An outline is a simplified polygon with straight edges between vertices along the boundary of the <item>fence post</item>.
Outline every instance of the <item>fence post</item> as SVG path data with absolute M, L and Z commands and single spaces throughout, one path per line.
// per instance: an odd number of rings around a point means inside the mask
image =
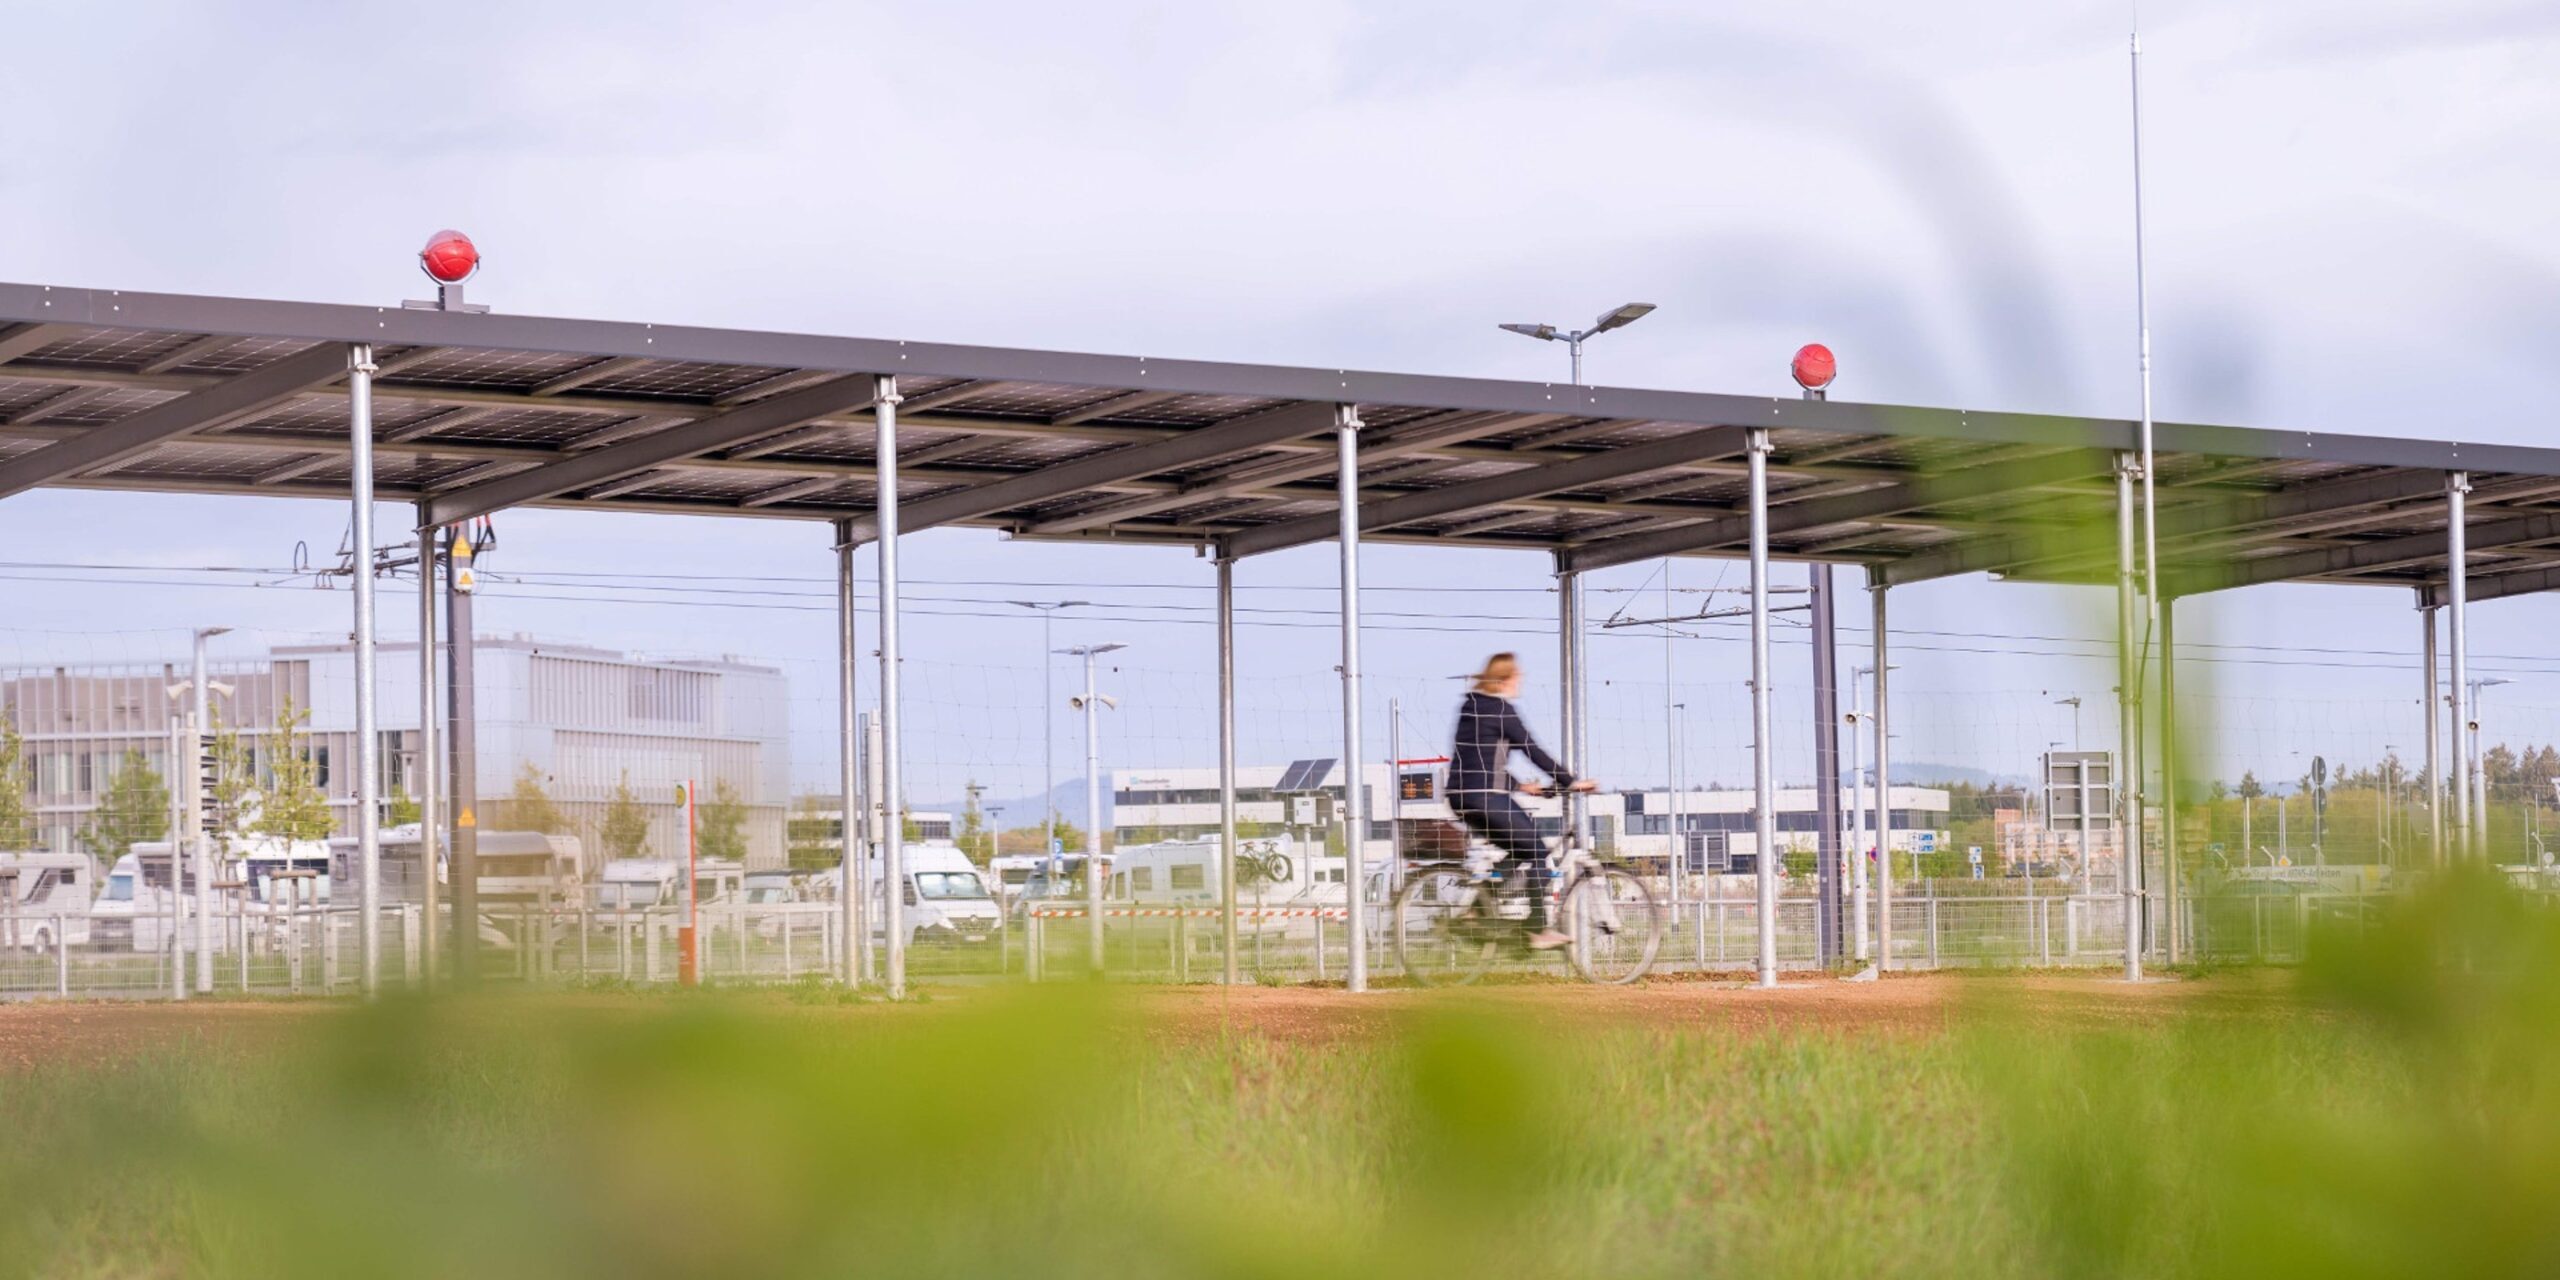
M 1043 957 L 1045 946 L 1045 932 L 1044 919 L 1035 911 L 1026 910 L 1026 949 L 1025 967 L 1026 981 L 1035 984 L 1042 980 Z
M 64 917 L 58 913 L 54 917 L 54 937 L 56 956 L 56 993 L 58 997 L 67 998 L 69 993 L 68 943 Z
M 1187 915 L 1176 915 L 1174 919 L 1173 946 L 1175 980 L 1178 984 L 1188 982 Z
M 1327 980 L 1327 973 L 1325 961 L 1325 916 L 1320 909 L 1314 916 L 1314 957 L 1315 977 L 1318 982 Z
M 1929 962 L 1932 969 L 1939 967 L 1939 901 L 1933 892 L 1926 902 L 1927 950 Z

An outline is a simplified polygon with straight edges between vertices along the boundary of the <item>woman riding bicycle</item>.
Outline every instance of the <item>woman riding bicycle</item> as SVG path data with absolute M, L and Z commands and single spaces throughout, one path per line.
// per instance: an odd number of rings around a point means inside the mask
M 1445 791 L 1452 810 L 1468 829 L 1492 843 L 1506 855 L 1497 866 L 1506 883 L 1523 884 L 1529 896 L 1528 945 L 1535 951 L 1565 946 L 1571 939 L 1551 926 L 1546 912 L 1550 869 L 1534 820 L 1511 794 L 1513 790 L 1544 796 L 1552 786 L 1591 793 L 1597 784 L 1577 778 L 1535 742 L 1512 701 L 1520 689 L 1520 669 L 1515 654 L 1495 653 L 1476 676 L 1460 708 Z M 1549 776 L 1549 784 L 1514 780 L 1509 771 L 1510 755 L 1517 750 Z

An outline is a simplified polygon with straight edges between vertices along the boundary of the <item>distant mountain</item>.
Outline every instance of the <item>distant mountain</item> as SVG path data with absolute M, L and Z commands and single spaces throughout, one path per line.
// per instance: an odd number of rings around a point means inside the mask
M 1987 788 L 2027 788 L 2035 785 L 2033 778 L 1998 773 L 1977 767 L 1919 762 L 1907 763 L 1889 762 L 1890 781 L 1897 784 L 1924 785 L 1939 783 L 1958 783 Z

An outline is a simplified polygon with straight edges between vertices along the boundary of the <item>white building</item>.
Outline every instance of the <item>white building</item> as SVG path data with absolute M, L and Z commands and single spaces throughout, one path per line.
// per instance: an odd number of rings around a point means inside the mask
M 789 773 L 786 686 L 781 671 L 731 658 L 708 661 L 643 659 L 593 647 L 484 636 L 475 647 L 476 778 L 485 829 L 505 822 L 504 802 L 527 765 L 579 834 L 590 839 L 617 790 L 625 785 L 651 818 L 646 855 L 679 856 L 686 844 L 677 784 L 697 780 L 705 799 L 725 780 L 746 806 L 750 865 L 781 865 Z M 172 717 L 184 711 L 188 666 L 178 663 L 0 669 L 0 708 L 24 735 L 39 847 L 70 851 L 127 751 L 138 749 L 164 780 L 174 780 L 168 760 Z M 232 688 L 213 702 L 225 725 L 236 727 L 262 769 L 281 698 L 308 712 L 307 745 L 342 832 L 351 830 L 356 784 L 352 645 L 279 646 L 263 658 L 212 663 L 213 679 Z M 385 797 L 416 794 L 419 699 L 415 642 L 384 642 L 377 649 L 377 702 Z
M 1219 774 L 1215 768 L 1139 768 L 1122 773 L 1114 779 L 1114 840 L 1130 844 L 1214 836 L 1220 829 Z M 1241 834 L 1260 835 L 1294 829 L 1306 834 L 1335 825 L 1345 774 L 1338 766 L 1322 772 L 1314 788 L 1281 789 L 1293 765 L 1239 765 L 1237 772 L 1237 818 Z M 1594 845 L 1628 857 L 1664 858 L 1672 847 L 1672 795 L 1666 790 L 1601 792 L 1589 797 Z M 1685 790 L 1679 797 L 1679 830 L 1688 835 L 1692 864 L 1718 866 L 1756 849 L 1750 790 Z M 1370 857 L 1391 854 L 1391 818 L 1449 818 L 1436 771 L 1407 767 L 1400 799 L 1386 763 L 1371 763 L 1361 768 Z M 1894 849 L 1910 850 L 1924 840 L 1944 841 L 1951 799 L 1944 789 L 1896 785 L 1890 788 Z M 1818 829 L 1813 788 L 1781 788 L 1773 796 L 1779 846 L 1785 850 L 1812 850 Z M 1844 833 L 1858 817 L 1851 847 L 1871 848 L 1876 838 L 1871 789 L 1854 798 L 1844 788 L 1842 810 Z M 1550 837 L 1562 830 L 1562 806 L 1558 798 L 1518 796 Z

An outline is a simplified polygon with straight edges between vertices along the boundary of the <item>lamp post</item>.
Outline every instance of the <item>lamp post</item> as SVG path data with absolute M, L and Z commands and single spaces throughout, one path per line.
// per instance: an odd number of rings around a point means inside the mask
M 1091 602 L 1076 600 L 1041 602 L 1016 600 L 1008 603 L 1040 613 L 1043 626 L 1042 648 L 1044 653 L 1043 690 L 1044 769 L 1042 806 L 1043 856 L 1051 854 L 1056 847 L 1054 791 L 1054 732 L 1051 719 L 1054 707 L 1051 627 L 1055 613 L 1066 608 L 1087 607 Z
M 1083 711 L 1086 718 L 1087 817 L 1086 854 L 1087 899 L 1092 971 L 1097 980 L 1104 974 L 1102 820 L 1099 764 L 1098 712 L 1103 704 L 1117 708 L 1117 700 L 1098 692 L 1096 677 L 1096 659 L 1099 655 L 1128 647 L 1118 642 L 1074 647 L 1056 652 L 1084 658 L 1085 688 L 1083 694 L 1070 700 L 1072 709 Z
M 2474 828 L 2473 843 L 2478 857 L 2484 862 L 2489 862 L 2486 771 L 2480 719 L 2480 693 L 2485 688 L 2514 683 L 2510 678 L 2485 676 L 2467 679 L 2470 696 L 2468 706 L 2470 718 L 2464 729 L 2469 739 L 2468 762 L 2471 775 L 2466 785 L 2470 788 Z
M 1503 330 L 1546 341 L 1562 341 L 1568 344 L 1571 361 L 1571 383 L 1577 386 L 1584 384 L 1583 365 L 1583 344 L 1588 338 L 1631 324 L 1656 309 L 1653 303 L 1627 303 L 1603 314 L 1585 329 L 1569 330 L 1547 323 L 1505 323 L 1497 326 Z

